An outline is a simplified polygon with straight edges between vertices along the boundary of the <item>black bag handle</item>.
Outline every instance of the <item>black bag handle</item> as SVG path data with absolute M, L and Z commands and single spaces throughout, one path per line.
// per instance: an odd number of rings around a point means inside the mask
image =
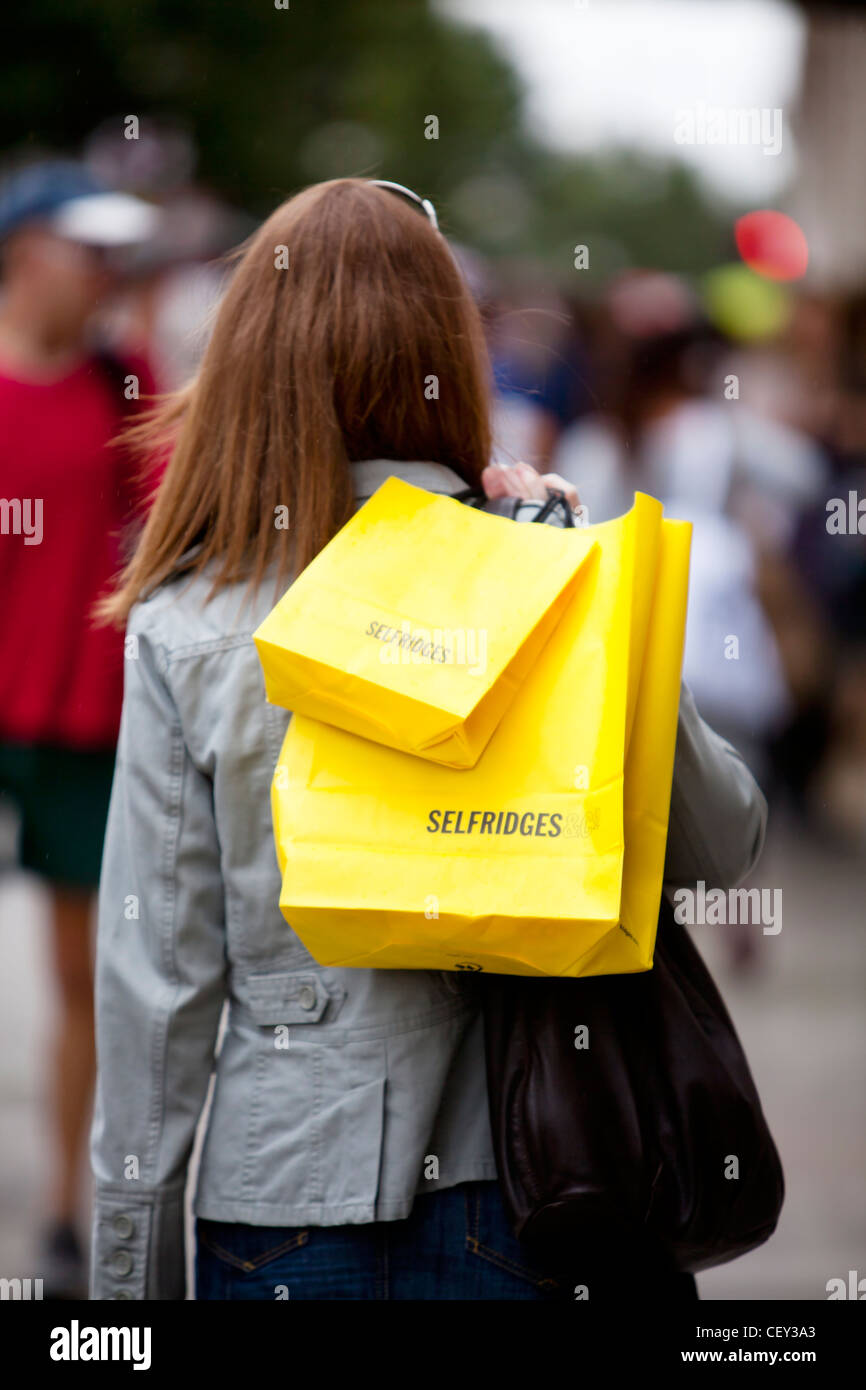
M 553 489 L 548 489 L 548 497 L 535 517 L 532 524 L 545 522 L 550 515 L 558 508 L 562 509 L 565 528 L 575 528 L 574 515 L 563 492 Z M 489 500 L 483 490 L 469 487 L 451 495 L 454 499 L 479 509 Z M 538 500 L 532 499 L 513 498 L 512 500 L 516 505 L 528 500 Z
M 450 495 L 452 499 L 471 506 L 476 507 L 481 506 L 487 499 L 483 491 L 484 490 L 468 487 L 458 492 Z

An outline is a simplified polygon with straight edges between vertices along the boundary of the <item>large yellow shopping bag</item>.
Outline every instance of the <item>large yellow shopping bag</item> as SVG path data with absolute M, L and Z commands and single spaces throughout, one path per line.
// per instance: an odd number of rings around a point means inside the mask
M 508 519 L 480 512 L 448 497 L 432 494 L 392 477 L 387 480 L 295 581 L 254 634 L 265 677 L 267 700 L 394 748 L 419 754 L 451 767 L 472 767 L 568 604 L 592 544 L 572 545 L 569 533 L 542 526 L 516 526 Z
M 624 823 L 625 855 L 618 931 L 607 936 L 581 963 L 580 975 L 628 973 L 651 966 L 662 887 L 676 741 L 683 645 L 685 632 L 691 529 L 690 523 L 664 519 L 652 607 L 636 705 L 627 752 L 624 785 Z
M 677 712 L 685 603 L 684 532 L 661 520 L 660 504 L 638 494 L 632 512 L 613 522 L 569 534 L 570 544 L 588 550 L 584 575 L 563 617 L 474 769 L 461 772 L 439 767 L 308 719 L 296 718 L 289 728 L 275 775 L 272 798 L 277 854 L 283 877 L 280 908 L 321 963 L 368 967 L 485 970 L 503 973 L 569 975 L 646 969 L 651 965 L 663 859 L 666 809 Z M 628 804 L 635 826 L 649 825 L 653 844 L 630 865 L 624 816 Z M 646 786 L 624 793 L 627 754 Z M 645 715 L 641 702 L 646 677 L 653 684 Z M 657 752 L 640 750 L 657 739 Z M 655 893 L 655 913 L 646 909 Z

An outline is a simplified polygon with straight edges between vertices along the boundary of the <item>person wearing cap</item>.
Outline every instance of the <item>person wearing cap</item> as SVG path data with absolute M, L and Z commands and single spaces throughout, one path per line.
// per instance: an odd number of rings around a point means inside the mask
M 82 1295 L 85 1267 L 75 1222 L 94 1065 L 90 911 L 98 878 L 122 696 L 123 638 L 91 624 L 91 608 L 121 564 L 124 531 L 143 508 L 145 486 L 126 449 L 111 445 L 133 404 L 156 389 L 146 362 L 138 358 L 119 359 L 92 346 L 91 328 L 94 315 L 118 284 L 118 256 L 150 236 L 158 215 L 146 202 L 101 188 L 76 162 L 34 164 L 9 177 L 0 189 L 0 581 L 5 606 L 0 631 L 0 790 L 18 814 L 21 865 L 43 878 L 49 887 L 53 966 L 60 1008 L 51 1058 L 54 1171 L 44 1213 L 40 1267 L 46 1297 Z

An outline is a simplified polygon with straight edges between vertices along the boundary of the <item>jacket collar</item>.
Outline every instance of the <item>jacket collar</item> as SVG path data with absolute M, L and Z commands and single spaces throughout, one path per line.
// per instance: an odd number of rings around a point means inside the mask
M 431 462 L 383 460 L 365 460 L 351 464 L 356 499 L 359 503 L 368 499 L 389 476 L 396 476 L 409 483 L 431 492 L 453 494 L 466 488 L 467 484 L 458 474 L 445 465 Z

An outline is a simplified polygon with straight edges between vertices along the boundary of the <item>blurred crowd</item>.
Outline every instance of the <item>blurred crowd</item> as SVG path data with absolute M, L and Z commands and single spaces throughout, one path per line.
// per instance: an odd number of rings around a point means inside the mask
M 540 314 L 534 287 L 508 283 L 489 306 L 497 395 L 498 436 L 502 453 L 559 473 L 577 485 L 591 522 L 601 522 L 627 509 L 635 489 L 661 498 L 669 514 L 694 524 L 685 675 L 706 718 L 746 755 L 771 798 L 783 798 L 807 829 L 845 846 L 862 847 L 866 839 L 866 520 L 860 521 L 859 500 L 866 496 L 866 296 L 837 299 L 772 285 L 773 313 L 768 313 L 755 272 L 731 265 L 694 284 L 673 276 L 635 269 L 622 273 L 594 299 L 546 305 Z

